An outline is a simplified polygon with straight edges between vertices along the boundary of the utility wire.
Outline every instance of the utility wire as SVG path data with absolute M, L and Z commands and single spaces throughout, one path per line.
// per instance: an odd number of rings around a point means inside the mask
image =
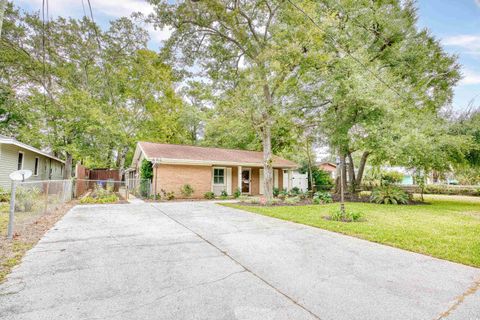
M 302 13 L 307 20 L 311 22 L 314 26 L 320 30 L 334 43 L 345 53 L 349 56 L 363 68 L 380 82 L 402 99 L 408 102 L 408 99 L 404 97 L 394 88 L 390 85 L 377 74 L 369 68 L 359 59 L 352 54 L 346 49 L 332 36 L 327 32 L 324 31 L 318 23 L 301 8 L 291 0 L 287 0 L 296 10 Z
M 90 1 L 91 0 L 87 0 L 91 20 L 92 20 L 95 36 L 100 52 L 102 51 L 102 47 L 97 26 L 94 19 L 92 7 Z M 107 85 L 113 105 L 115 106 L 115 101 L 112 88 L 110 82 L 108 74 L 106 67 L 104 63 L 102 63 L 102 68 L 104 72 Z M 83 4 L 83 0 L 82 1 L 82 6 Z

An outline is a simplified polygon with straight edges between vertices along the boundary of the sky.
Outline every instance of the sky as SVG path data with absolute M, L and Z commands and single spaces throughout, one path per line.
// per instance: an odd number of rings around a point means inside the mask
M 462 67 L 463 78 L 455 89 L 455 93 L 452 105 L 455 111 L 460 111 L 466 109 L 470 103 L 480 107 L 480 0 L 417 0 L 419 19 L 418 24 L 420 28 L 428 28 L 435 37 L 440 41 L 447 52 L 458 56 L 458 60 Z M 104 28 L 108 27 L 109 21 L 122 16 L 128 16 L 133 12 L 140 12 L 147 14 L 152 12 L 151 6 L 143 0 L 90 0 L 95 21 Z M 49 0 L 49 12 L 52 17 L 59 16 L 79 18 L 84 14 L 82 2 L 88 15 L 88 9 L 87 0 Z M 171 30 L 156 30 L 151 26 L 146 26 L 150 33 L 151 39 L 149 45 L 151 49 L 156 50 L 161 46 L 161 42 L 169 37 Z M 14 3 L 21 8 L 28 11 L 39 11 L 42 6 L 42 0 L 15 0 Z

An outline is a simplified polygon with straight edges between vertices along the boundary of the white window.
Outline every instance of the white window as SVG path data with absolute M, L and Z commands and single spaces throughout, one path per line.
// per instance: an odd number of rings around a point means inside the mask
M 39 162 L 39 158 L 37 157 L 35 157 L 34 171 L 34 175 L 37 176 L 38 176 Z
M 214 175 L 213 180 L 214 178 L 214 184 L 220 185 L 224 185 L 225 179 L 225 169 L 221 168 L 214 168 Z
M 23 164 L 24 156 L 23 152 L 19 152 L 18 156 L 17 169 L 18 170 L 24 169 L 23 168 Z

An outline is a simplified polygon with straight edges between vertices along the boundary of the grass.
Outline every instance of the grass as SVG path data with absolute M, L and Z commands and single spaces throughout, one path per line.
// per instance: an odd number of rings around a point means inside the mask
M 422 205 L 384 205 L 365 203 L 347 203 L 346 206 L 348 210 L 362 213 L 362 222 L 348 223 L 328 220 L 324 218 L 338 209 L 338 203 L 322 205 L 267 207 L 257 206 L 244 206 L 237 204 L 223 204 L 223 205 L 268 216 L 312 226 L 416 252 L 451 261 L 473 266 L 480 267 L 480 198 L 460 196 L 447 196 L 432 195 L 424 197 L 428 204 Z

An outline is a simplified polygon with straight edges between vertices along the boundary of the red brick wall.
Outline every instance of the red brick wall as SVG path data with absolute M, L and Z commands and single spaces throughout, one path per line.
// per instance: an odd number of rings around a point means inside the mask
M 155 167 L 154 174 L 153 188 L 157 190 L 158 194 L 163 189 L 168 192 L 175 192 L 175 197 L 180 198 L 182 197 L 180 190 L 183 185 L 189 184 L 194 188 L 193 198 L 203 198 L 205 193 L 211 191 L 212 167 L 208 166 L 178 165 L 160 164 Z

